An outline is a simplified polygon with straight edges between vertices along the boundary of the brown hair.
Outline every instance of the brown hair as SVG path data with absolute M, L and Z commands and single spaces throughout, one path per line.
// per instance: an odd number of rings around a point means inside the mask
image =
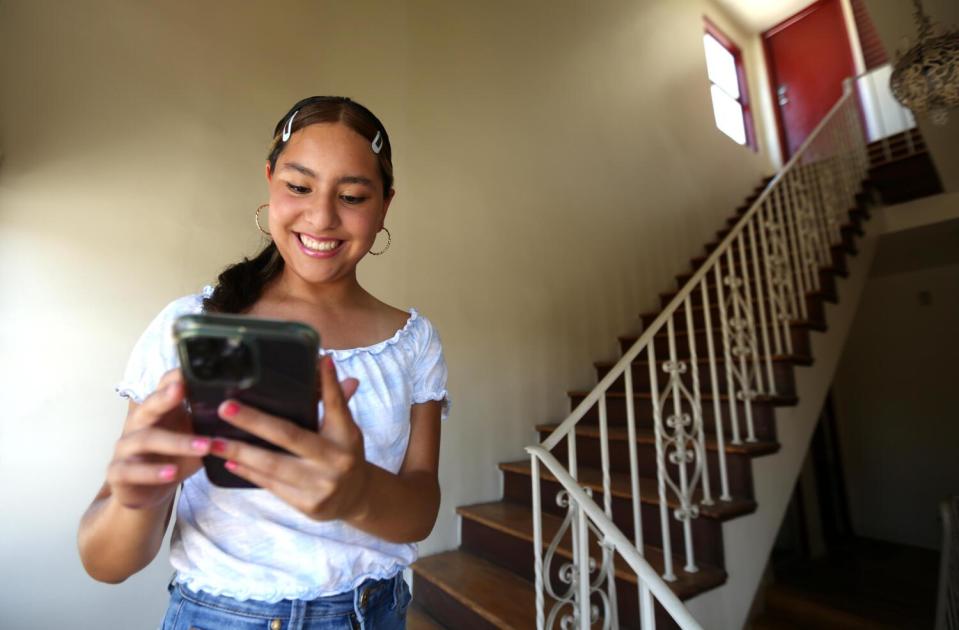
M 267 159 L 270 165 L 271 172 L 275 170 L 277 159 L 288 143 L 283 140 L 283 131 L 295 112 L 290 129 L 291 133 L 312 124 L 325 123 L 342 123 L 371 142 L 380 134 L 382 146 L 377 156 L 383 187 L 384 198 L 388 197 L 393 187 L 393 174 L 391 145 L 387 132 L 377 117 L 364 106 L 346 97 L 312 96 L 298 102 L 276 123 Z M 272 240 L 268 245 L 255 256 L 229 266 L 220 274 L 212 295 L 204 299 L 203 307 L 206 312 L 240 313 L 252 306 L 260 297 L 265 286 L 283 270 L 284 262 L 275 244 Z

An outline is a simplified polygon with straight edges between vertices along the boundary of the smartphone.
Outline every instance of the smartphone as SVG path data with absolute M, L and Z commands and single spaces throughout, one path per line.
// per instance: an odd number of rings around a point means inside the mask
M 319 335 L 312 327 L 302 323 L 226 314 L 192 314 L 179 317 L 174 324 L 174 336 L 186 388 L 186 400 L 196 434 L 244 441 L 266 449 L 283 452 L 288 451 L 221 420 L 216 410 L 225 399 L 234 399 L 270 414 L 292 421 L 308 430 L 317 431 L 317 405 L 319 398 L 317 375 Z M 254 488 L 258 486 L 229 472 L 224 459 L 210 455 L 203 458 L 206 473 L 213 484 L 229 488 Z

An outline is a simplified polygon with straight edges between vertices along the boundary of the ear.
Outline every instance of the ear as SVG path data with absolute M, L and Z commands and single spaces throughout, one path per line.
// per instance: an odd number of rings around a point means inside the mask
M 395 196 L 396 192 L 395 188 L 391 189 L 389 193 L 384 200 L 383 211 L 383 219 L 385 220 L 386 215 L 388 211 L 390 205 Z
M 270 183 L 272 180 L 272 173 L 271 169 L 270 164 L 268 161 L 265 166 L 265 174 L 267 182 Z

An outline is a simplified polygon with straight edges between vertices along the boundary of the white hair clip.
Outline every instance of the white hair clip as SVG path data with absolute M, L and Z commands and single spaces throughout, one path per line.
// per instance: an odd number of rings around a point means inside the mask
M 292 125 L 293 121 L 299 110 L 296 110 L 290 117 L 282 132 L 282 141 L 284 142 L 288 141 L 291 135 L 292 131 Z
M 379 154 L 382 149 L 383 145 L 383 139 L 380 131 L 378 131 L 372 142 L 371 147 L 374 153 Z

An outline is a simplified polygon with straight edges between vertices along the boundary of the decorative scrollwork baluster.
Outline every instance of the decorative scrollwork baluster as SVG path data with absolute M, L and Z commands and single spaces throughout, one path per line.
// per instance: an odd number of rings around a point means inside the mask
M 588 556 L 588 565 L 590 602 L 578 601 L 580 571 L 575 559 L 571 560 L 556 555 L 561 542 L 573 528 L 577 507 L 573 505 L 566 489 L 557 492 L 556 505 L 567 509 L 566 516 L 548 547 L 543 561 L 544 589 L 554 601 L 546 620 L 545 629 L 552 630 L 558 620 L 560 629 L 578 628 L 581 611 L 586 610 L 590 617 L 590 625 L 603 618 L 602 630 L 609 630 L 613 625 L 615 615 L 612 602 L 604 589 L 614 561 L 614 546 L 605 540 L 601 532 L 591 521 L 587 520 L 587 532 L 592 532 L 597 539 L 602 556 L 599 562 L 592 556 Z M 552 580 L 554 565 L 561 557 L 563 561 L 556 570 L 556 577 L 565 586 L 562 593 L 557 593 Z M 599 597 L 602 606 L 591 604 L 594 595 Z M 592 499 L 592 489 L 584 487 L 583 491 Z M 589 540 L 580 542 L 589 549 Z
M 734 359 L 731 366 L 736 400 L 743 403 L 747 430 L 747 441 L 756 441 L 752 413 L 752 402 L 758 394 L 756 383 L 758 376 L 757 365 L 750 359 L 757 354 L 758 344 L 755 328 L 752 319 L 747 312 L 750 307 L 742 291 L 744 282 L 732 272 L 732 265 L 729 274 L 724 279 L 724 284 L 728 289 L 722 306 L 727 312 L 728 335 L 731 343 L 730 353 Z
M 697 569 L 692 552 L 690 521 L 699 516 L 699 508 L 692 498 L 706 462 L 704 446 L 696 439 L 701 433 L 701 410 L 696 411 L 697 399 L 684 383 L 682 376 L 688 369 L 686 361 L 672 359 L 663 363 L 662 370 L 669 375 L 664 388 L 659 395 L 659 404 L 664 413 L 663 425 L 660 429 L 665 460 L 675 466 L 679 479 L 674 479 L 664 461 L 658 472 L 679 502 L 679 507 L 673 511 L 673 517 L 684 524 L 687 554 L 686 571 L 694 573 Z M 694 413 L 685 413 L 679 401 L 684 402 Z M 667 403 L 672 398 L 672 412 L 666 415 Z M 691 465 L 693 474 L 686 473 Z

